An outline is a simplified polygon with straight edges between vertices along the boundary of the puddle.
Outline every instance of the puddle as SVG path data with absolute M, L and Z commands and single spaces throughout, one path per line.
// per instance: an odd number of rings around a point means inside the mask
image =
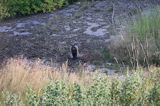
M 39 25 L 47 25 L 45 23 L 33 20 L 30 20 L 30 21 L 22 23 L 18 23 L 16 24 L 16 28 L 25 28 L 26 26 Z
M 109 28 L 109 26 L 106 26 L 102 27 L 98 24 L 97 23 L 93 23 L 87 22 L 87 23 L 89 26 L 84 33 L 88 35 L 99 36 L 103 36 L 108 33 L 110 32 L 107 32 L 107 28 Z M 93 29 L 97 29 L 95 30 L 93 32 Z M 99 27 L 101 28 L 98 28 Z
M 31 20 L 29 24 L 38 25 L 47 25 L 45 23 L 33 20 L 32 22 Z
M 16 28 L 20 28 L 25 27 L 25 23 L 17 23 Z
M 73 32 L 76 32 L 80 30 L 80 28 L 76 28 L 78 29 L 74 29 Z
M 58 12 L 62 15 L 65 16 L 69 17 L 74 15 L 73 14 L 77 11 L 78 11 L 79 7 L 80 6 L 75 5 L 71 5 L 68 9 L 64 9 Z
M 27 36 L 33 34 L 29 32 L 20 32 L 14 31 L 13 34 L 15 36 L 19 35 L 22 36 Z
M 66 31 L 70 31 L 71 30 L 70 26 L 64 26 L 64 27 Z
M 2 32 L 8 32 L 12 31 L 12 27 L 5 26 L 1 26 L 3 27 L 0 27 L 0 32 L 4 33 Z
M 98 3 L 94 6 L 98 9 L 101 9 L 106 7 L 106 1 L 102 1 Z

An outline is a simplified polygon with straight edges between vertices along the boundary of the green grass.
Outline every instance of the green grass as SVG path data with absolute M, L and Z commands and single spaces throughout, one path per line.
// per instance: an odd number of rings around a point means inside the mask
M 139 61 L 142 62 L 144 58 L 147 64 L 160 64 L 159 59 L 160 61 L 160 24 L 159 26 L 160 20 L 160 7 L 155 7 L 157 8 L 151 9 L 140 16 L 140 18 L 131 25 L 130 34 L 132 39 L 133 39 L 132 41 L 135 46 L 139 46 L 137 50 L 140 54 L 139 55 Z
M 121 33 L 121 37 L 112 44 L 111 45 L 110 52 L 111 50 L 110 54 L 114 57 L 121 63 L 129 64 L 131 66 L 136 67 L 139 65 L 145 66 L 156 65 L 156 66 L 160 65 L 160 24 L 159 26 L 160 20 L 160 7 L 157 7 L 144 11 L 138 15 L 137 16 L 137 17 L 130 22 L 125 31 Z
M 152 9 L 148 11 L 147 12 L 147 13 L 141 15 L 139 19 L 133 23 L 133 25 L 131 26 L 131 30 L 136 36 L 137 34 L 138 39 L 142 42 L 145 42 L 146 39 L 153 39 L 155 41 L 157 49 L 160 50 L 160 24 L 159 26 L 160 20 L 160 7 L 158 7 L 153 9 Z

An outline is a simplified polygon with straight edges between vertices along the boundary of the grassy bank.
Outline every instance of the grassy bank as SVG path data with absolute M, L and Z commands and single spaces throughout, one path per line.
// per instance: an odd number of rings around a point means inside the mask
M 95 73 L 97 74 L 77 73 L 72 73 L 68 74 L 67 70 L 67 66 L 63 65 L 62 68 L 52 68 L 43 64 L 41 60 L 33 62 L 23 59 L 17 58 L 19 59 L 10 59 L 0 72 L 0 85 L 1 83 L 0 90 L 1 88 L 0 95 L 0 105 L 5 106 L 16 106 L 20 105 L 31 106 L 35 106 L 42 105 L 40 106 L 56 105 L 73 106 L 78 105 L 82 106 L 87 105 L 87 106 L 100 105 L 111 105 L 118 106 L 140 105 L 153 106 L 160 105 L 160 97 L 159 99 L 160 93 L 159 91 L 160 87 L 160 79 L 159 81 L 160 69 L 151 67 L 148 72 L 144 72 L 144 69 L 139 69 L 131 73 L 133 74 L 127 74 L 123 77 L 116 76 L 108 76 L 101 74 Z
M 139 17 L 137 17 L 130 22 L 129 23 L 126 29 L 120 33 L 116 40 L 113 41 L 110 48 L 110 54 L 115 58 L 116 58 L 119 63 L 123 63 L 131 65 L 132 67 L 136 67 L 140 65 L 143 66 L 147 66 L 154 65 L 159 66 L 160 64 L 160 24 L 159 26 L 160 20 L 160 10 L 159 12 L 160 7 L 157 7 L 144 11 L 138 15 L 137 16 Z

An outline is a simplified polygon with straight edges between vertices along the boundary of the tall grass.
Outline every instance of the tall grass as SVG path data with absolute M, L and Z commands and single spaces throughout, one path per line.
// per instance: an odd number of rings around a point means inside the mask
M 0 104 L 2 106 L 60 106 L 58 105 L 65 106 L 100 106 L 98 105 L 105 106 L 111 106 L 109 105 L 118 106 L 142 105 L 149 106 L 156 106 L 160 105 L 160 100 L 159 98 L 160 94 L 159 90 L 160 82 L 159 78 L 160 74 L 160 69 L 152 67 L 146 73 L 142 68 L 132 72 L 132 74 L 128 73 L 125 77 L 114 76 L 110 77 L 99 73 L 95 74 L 92 76 L 84 73 L 81 77 L 76 73 L 72 73 L 68 74 L 66 70 L 67 65 L 60 68 L 52 68 L 43 64 L 43 62 L 39 60 L 35 62 L 24 59 L 19 58 L 17 59 L 10 59 L 0 72 Z
M 43 64 L 43 61 L 39 60 L 33 62 L 26 59 L 18 58 L 14 59 L 10 59 L 2 69 L 0 69 L 0 90 L 3 91 L 10 91 L 18 93 L 25 93 L 28 87 L 32 87 L 34 90 L 38 90 L 43 88 L 46 85 L 52 81 L 62 80 L 72 82 L 76 82 L 80 84 L 84 84 L 89 82 L 89 75 L 83 75 L 83 73 L 82 72 L 83 78 L 81 78 L 79 74 L 75 73 L 70 73 L 70 75 L 67 71 L 69 70 L 66 64 L 63 64 L 62 67 L 58 68 L 54 68 Z
M 134 19 L 134 21 L 130 23 L 129 24 L 127 29 L 126 27 L 126 31 L 124 31 L 121 35 L 121 37 L 122 39 L 118 41 L 119 40 L 114 41 L 111 46 L 111 54 L 120 61 L 126 63 L 130 64 L 135 67 L 136 67 L 139 65 L 147 66 L 154 65 L 160 65 L 160 24 L 159 26 L 160 20 L 160 7 L 155 7 L 157 8 L 151 9 L 149 10 L 141 13 L 138 18 Z

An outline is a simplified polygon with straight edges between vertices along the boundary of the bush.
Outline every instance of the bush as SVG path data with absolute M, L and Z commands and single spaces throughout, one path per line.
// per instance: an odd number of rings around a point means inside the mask
M 6 6 L 2 3 L 0 3 L 0 20 L 1 20 L 10 16 L 8 12 L 8 10 Z
M 160 83 L 156 84 L 158 85 L 154 85 L 154 87 L 151 92 L 150 97 L 150 102 L 156 106 L 159 106 L 160 104 Z
M 9 92 L 3 92 L 2 94 L 3 102 L 0 102 L 0 105 L 5 106 L 20 106 L 21 105 L 22 106 L 23 104 L 21 100 L 20 96 L 17 95 Z
M 62 106 L 66 105 L 65 106 L 69 105 L 74 106 L 76 105 L 77 106 L 81 104 L 82 100 L 82 95 L 80 94 L 82 94 L 80 85 L 76 84 L 71 84 L 65 83 L 61 81 L 56 81 L 58 82 L 53 82 L 51 83 L 43 89 L 43 94 L 41 96 L 37 96 L 35 92 L 31 88 L 27 94 L 28 96 L 27 95 L 27 100 L 28 106 L 32 105 L 32 106 L 36 105 L 37 106 L 37 105 L 48 106 L 54 106 L 52 105 L 57 106 L 62 105 Z
M 142 80 L 142 79 L 139 74 L 134 74 L 136 75 L 129 76 L 125 81 L 122 86 L 121 97 L 122 95 L 121 99 L 121 103 L 125 105 L 125 106 L 129 106 L 130 104 L 134 104 L 139 102 L 140 99 L 142 94 L 141 95 Z
M 111 81 L 108 77 L 104 76 L 100 76 L 96 77 L 92 84 L 85 86 L 80 85 L 73 83 L 75 84 L 60 81 L 54 82 L 53 82 L 46 87 L 43 91 L 42 95 L 38 97 L 39 99 L 39 104 L 42 104 L 43 106 L 52 105 L 63 105 L 78 106 L 91 105 L 89 106 L 98 105 L 116 105 L 120 106 L 139 105 L 139 106 L 144 105 L 149 106 L 154 103 L 155 105 L 159 104 L 159 99 L 160 95 L 159 90 L 159 81 L 152 80 L 157 78 L 153 76 L 149 77 L 143 76 L 143 74 L 139 72 L 135 72 L 134 74 L 127 77 L 126 77 L 125 81 L 116 79 Z M 35 99 L 28 98 L 28 100 L 33 100 Z M 154 72 L 154 74 L 159 74 Z M 149 84 L 152 83 L 152 85 Z M 34 92 L 33 95 L 35 95 Z M 141 70 L 136 70 L 139 71 Z M 153 102 L 148 102 L 151 101 Z
M 155 8 L 146 12 L 142 13 L 138 19 L 133 21 L 128 27 L 126 32 L 122 33 L 121 40 L 116 40 L 111 44 L 111 48 L 110 49 L 111 53 L 118 61 L 130 64 L 133 66 L 141 65 L 145 66 L 154 65 L 160 65 L 160 25 L 159 26 L 160 20 L 160 14 L 159 7 L 158 7 L 156 8 Z
M 78 0 L 3 0 L 1 1 L 0 2 L 0 19 L 10 16 L 15 17 L 13 16 L 22 15 L 28 15 L 37 13 L 41 12 L 45 13 L 43 12 L 50 12 L 57 9 L 62 7 L 68 4 L 70 4 Z M 6 5 L 1 5 L 4 4 Z
M 11 16 L 20 15 L 25 15 L 41 12 L 50 12 L 65 5 L 66 4 L 68 3 L 64 0 L 7 0 L 6 4 L 7 4 L 8 9 L 9 7 L 9 12 L 13 15 Z
M 4 93 L 0 92 L 0 103 L 3 106 L 3 105 L 12 106 L 22 106 L 22 104 L 28 106 L 53 106 L 51 105 L 58 106 L 102 106 L 135 106 L 159 106 L 160 102 L 160 82 L 159 78 L 160 74 L 160 69 L 158 68 L 153 68 L 146 74 L 141 70 L 137 70 L 137 71 L 130 75 L 126 76 L 122 79 L 121 78 L 112 76 L 112 79 L 107 76 L 97 74 L 93 81 L 87 85 L 79 85 L 79 84 L 66 81 L 58 80 L 56 81 L 52 80 L 52 82 L 43 88 L 38 90 L 34 90 L 30 88 L 28 89 L 27 93 L 24 95 L 22 95 L 21 92 L 17 93 L 23 96 L 18 96 L 17 94 L 8 92 Z M 3 95 L 2 97 L 1 95 L 2 93 Z
M 109 106 L 111 103 L 111 82 L 109 81 L 110 80 L 104 77 L 97 77 L 94 81 L 93 83 L 86 92 L 86 97 L 84 98 L 88 101 L 84 102 L 87 104 L 85 105 L 89 105 L 93 106 L 91 105 L 98 105 L 96 106 L 100 105 L 98 104 L 105 105 Z

